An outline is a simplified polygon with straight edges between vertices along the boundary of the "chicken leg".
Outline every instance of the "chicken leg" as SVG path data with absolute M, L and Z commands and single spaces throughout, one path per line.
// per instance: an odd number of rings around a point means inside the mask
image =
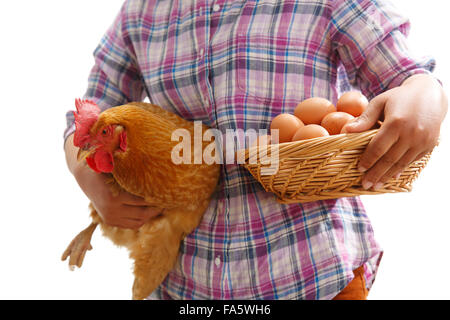
M 73 271 L 75 267 L 81 268 L 85 255 L 87 251 L 92 249 L 91 242 L 92 235 L 95 230 L 97 226 L 97 223 L 93 222 L 85 229 L 78 234 L 71 242 L 67 248 L 62 255 L 61 260 L 64 261 L 70 256 L 69 263 L 69 268 Z

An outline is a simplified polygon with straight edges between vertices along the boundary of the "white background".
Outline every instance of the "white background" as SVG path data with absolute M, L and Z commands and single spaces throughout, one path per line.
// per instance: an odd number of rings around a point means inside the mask
M 93 251 L 88 252 L 82 269 L 70 273 L 66 262 L 61 262 L 60 257 L 66 246 L 76 234 L 89 224 L 87 200 L 66 168 L 63 150 L 62 134 L 65 127 L 65 111 L 73 107 L 74 99 L 84 94 L 89 71 L 93 63 L 92 52 L 121 6 L 122 0 L 91 0 L 65 1 L 42 0 L 38 1 L 2 1 L 0 5 L 0 88 L 1 92 L 0 123 L 0 197 L 0 299 L 130 299 L 132 279 L 132 264 L 125 250 L 116 247 L 98 232 L 93 237 Z M 369 299 L 450 299 L 450 278 L 448 274 L 450 267 L 450 211 L 448 207 L 449 157 L 449 131 L 447 121 L 442 131 L 442 143 L 434 154 L 430 163 L 417 182 L 413 193 L 363 197 L 374 227 L 376 236 L 385 251 L 377 279 Z M 447 1 L 395 0 L 396 5 L 412 20 L 411 45 L 417 55 L 433 55 L 438 61 L 437 75 L 446 85 L 450 84 L 448 31 L 450 27 Z

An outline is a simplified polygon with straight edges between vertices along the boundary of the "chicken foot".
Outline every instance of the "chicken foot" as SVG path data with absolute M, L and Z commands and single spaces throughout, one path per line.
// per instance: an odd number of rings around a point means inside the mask
M 73 271 L 75 267 L 81 268 L 85 255 L 87 251 L 92 249 L 91 242 L 92 235 L 96 228 L 98 224 L 93 222 L 85 229 L 78 234 L 71 242 L 67 248 L 62 255 L 61 260 L 64 261 L 70 256 L 69 263 L 69 268 Z

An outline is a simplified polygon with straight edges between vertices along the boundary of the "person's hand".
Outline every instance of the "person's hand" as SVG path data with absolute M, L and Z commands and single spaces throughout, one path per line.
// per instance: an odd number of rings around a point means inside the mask
M 80 187 L 90 200 L 105 224 L 118 227 L 132 229 L 138 229 L 152 218 L 162 213 L 153 207 L 142 198 L 136 196 L 122 190 L 118 195 L 114 195 L 108 182 L 110 178 L 107 174 L 100 174 L 93 171 L 86 165 L 82 162 L 76 162 L 76 157 L 77 149 L 73 145 L 71 136 L 66 143 L 66 155 L 69 168 L 75 177 Z
M 351 133 L 361 132 L 371 129 L 380 119 L 384 119 L 378 133 L 371 141 L 361 157 L 359 164 L 359 170 L 365 173 L 362 182 L 364 189 L 381 189 L 386 182 L 392 177 L 398 177 L 409 164 L 419 159 L 431 151 L 437 145 L 440 133 L 440 128 L 446 114 L 448 106 L 447 98 L 440 84 L 432 77 L 428 75 L 416 75 L 409 78 L 399 87 L 390 90 L 374 98 L 361 116 L 345 126 L 344 132 Z
M 110 177 L 106 174 L 101 174 L 93 172 L 90 168 L 85 167 L 75 170 L 75 177 L 79 185 L 91 202 L 104 223 L 111 226 L 133 229 L 138 229 L 152 218 L 162 213 L 155 208 L 150 206 L 144 199 L 136 196 L 122 190 L 118 195 L 114 195 L 111 190 L 110 186 L 107 182 Z

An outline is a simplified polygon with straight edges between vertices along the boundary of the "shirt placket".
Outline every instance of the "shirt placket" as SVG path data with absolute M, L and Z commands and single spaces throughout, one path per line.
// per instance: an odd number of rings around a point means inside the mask
M 232 289 L 233 291 L 230 275 L 230 264 L 232 263 L 230 260 L 230 249 L 232 237 L 232 232 L 230 222 L 230 197 L 228 187 L 225 187 L 224 196 L 221 200 L 222 208 L 222 213 L 226 230 L 226 236 L 224 240 L 224 244 L 222 262 L 223 277 L 222 284 L 224 290 L 223 298 L 228 299 L 232 299 Z M 211 14 L 213 18 L 217 18 L 219 22 L 215 29 L 210 32 L 210 51 L 212 55 L 213 53 L 211 44 L 211 40 L 216 31 L 221 28 L 220 22 L 224 20 L 222 16 L 227 14 L 227 10 L 226 0 L 214 0 L 210 5 Z M 225 186 L 228 186 L 228 181 L 225 179 Z M 208 59 L 210 64 L 214 60 Z M 209 67 L 211 68 L 214 66 L 210 65 Z M 215 108 L 212 110 L 216 110 Z
M 199 0 L 196 5 L 198 12 L 198 16 L 196 20 L 195 26 L 196 44 L 197 44 L 198 74 L 199 86 L 203 101 L 207 105 L 211 105 L 211 88 L 208 77 L 209 59 L 208 52 L 209 54 L 209 29 L 210 25 L 209 20 L 210 15 L 208 1 L 206 0 Z
M 223 214 L 226 231 L 226 236 L 224 240 L 224 245 L 222 262 L 223 266 L 222 269 L 224 274 L 223 275 L 222 288 L 224 289 L 222 294 L 224 299 L 232 299 L 232 288 L 230 276 L 230 263 L 229 255 L 231 242 L 230 215 L 229 210 L 230 206 L 230 202 L 228 188 L 226 187 L 224 192 L 224 196 L 221 200 L 221 207 Z M 224 10 L 226 0 L 213 0 L 210 6 L 211 11 L 211 15 L 218 17 L 221 22 L 220 16 L 227 13 Z M 210 50 L 211 54 L 213 53 L 211 44 L 211 40 L 216 31 L 220 28 L 220 21 L 212 33 L 210 28 Z M 225 185 L 227 185 L 229 181 L 225 180 Z M 213 59 L 209 59 L 210 64 Z M 213 68 L 212 64 L 208 67 Z
M 211 14 L 216 13 L 221 9 L 220 5 L 211 4 L 211 0 L 199 0 L 196 4 L 198 15 L 195 27 L 195 31 L 197 50 L 199 87 L 204 104 L 209 106 L 210 112 L 215 112 L 213 93 L 209 77 L 211 65 L 211 56 L 212 52 L 210 46 L 210 24 Z M 228 236 L 229 224 L 227 210 L 228 210 L 227 201 L 228 197 L 226 193 L 225 196 L 218 199 L 217 214 L 221 219 L 220 223 L 224 224 L 224 241 L 223 246 L 219 246 L 214 250 L 213 263 L 214 273 L 213 277 L 219 286 L 223 289 L 229 288 L 227 284 L 228 280 L 226 265 L 225 261 L 227 261 L 229 240 Z M 222 290 L 221 295 L 224 295 L 223 291 L 229 290 Z M 223 298 L 222 296 L 216 298 Z

